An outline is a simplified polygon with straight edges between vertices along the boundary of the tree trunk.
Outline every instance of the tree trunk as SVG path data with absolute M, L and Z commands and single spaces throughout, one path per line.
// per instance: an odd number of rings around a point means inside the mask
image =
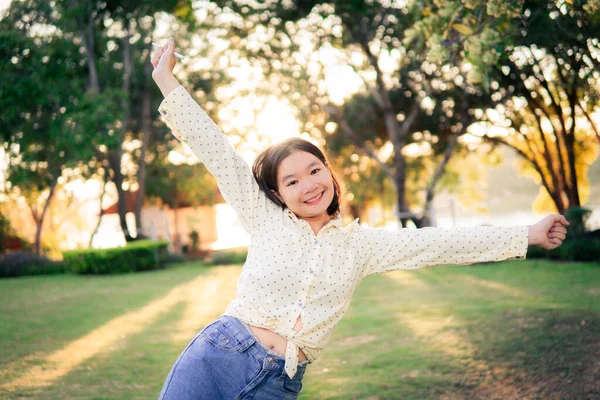
M 181 254 L 181 242 L 179 234 L 179 193 L 176 193 L 174 197 L 173 207 L 174 225 L 174 231 L 172 235 L 174 254 Z
M 348 210 L 353 219 L 354 219 L 358 218 L 362 220 L 362 210 L 354 201 L 350 201 L 348 204 Z
M 113 172 L 113 178 L 118 194 L 118 210 L 120 223 L 126 242 L 134 240 L 129 231 L 127 226 L 126 219 L 127 208 L 126 199 L 127 192 L 123 189 L 124 178 L 121 169 L 121 163 L 123 151 L 122 146 L 127 131 L 130 111 L 130 91 L 132 66 L 129 41 L 130 37 L 130 21 L 126 19 L 125 24 L 126 33 L 121 42 L 123 49 L 123 59 L 124 67 L 122 88 L 124 96 L 122 103 L 123 112 L 122 121 L 122 126 L 116 141 L 116 147 L 110 151 L 108 156 L 110 165 Z
M 109 178 L 109 173 L 108 168 L 105 167 L 104 171 L 104 175 L 102 180 L 103 184 L 101 194 L 99 198 L 100 208 L 98 221 L 93 232 L 92 233 L 88 244 L 88 248 L 92 248 L 93 238 L 97 233 L 101 224 L 102 218 L 104 214 L 103 203 L 103 199 L 105 195 L 106 191 L 106 186 L 108 182 Z
M 41 245 L 41 235 L 43 227 L 43 222 L 48 209 L 53 197 L 57 183 L 57 179 L 53 179 L 50 185 L 50 190 L 47 198 L 44 204 L 41 214 L 38 214 L 32 207 L 31 209 L 34 220 L 36 224 L 36 230 L 34 242 L 34 254 L 40 255 Z
M 92 0 L 86 0 L 86 14 L 84 18 L 77 18 L 77 24 L 76 29 L 81 39 L 82 46 L 85 50 L 85 55 L 87 60 L 88 72 L 88 90 L 96 93 L 96 94 L 100 93 L 100 88 L 97 70 L 95 60 L 95 35 L 93 9 L 93 4 Z M 69 7 L 72 8 L 79 7 L 79 1 L 69 1 Z
M 87 15 L 88 19 L 86 26 L 85 38 L 84 43 L 86 46 L 86 56 L 88 60 L 88 65 L 90 81 L 90 89 L 98 94 L 100 91 L 99 81 L 95 61 L 95 38 L 93 13 L 92 4 L 92 0 L 87 0 L 87 7 L 88 11 Z
M 120 225 L 127 242 L 134 240 L 129 231 L 126 220 L 127 208 L 126 197 L 128 192 L 123 189 L 123 181 L 124 183 L 123 175 L 121 171 L 121 163 L 122 151 L 115 149 L 108 154 L 109 162 L 113 171 L 113 175 L 112 179 L 116 187 L 118 196 L 117 207 Z
M 581 206 L 579 192 L 576 167 L 575 164 L 575 145 L 576 123 L 576 111 L 575 107 L 578 102 L 577 95 L 577 74 L 575 74 L 571 89 L 569 93 L 570 116 L 572 123 L 570 127 L 570 132 L 566 133 L 565 138 L 565 144 L 567 152 L 567 157 L 569 172 L 569 176 L 570 182 L 568 182 L 569 191 L 568 195 L 569 205 L 570 208 Z M 575 65 L 579 67 L 579 63 Z
M 569 191 L 567 194 L 568 198 L 568 202 L 569 208 L 581 206 L 577 179 L 577 175 L 575 163 L 574 142 L 574 126 L 573 128 L 573 132 L 567 136 L 565 140 L 567 148 L 567 154 L 568 166 L 570 174 L 569 175 L 570 181 L 568 185 Z
M 397 216 L 403 227 L 406 227 L 406 225 L 409 220 L 413 220 L 413 215 L 408 208 L 406 200 L 406 161 L 403 154 L 400 152 L 401 148 L 396 148 L 393 156 L 395 174 L 394 181 L 396 189 L 397 211 L 398 212 Z
M 394 148 L 394 181 L 397 193 L 397 201 L 398 217 L 402 225 L 406 227 L 406 222 L 414 218 L 407 205 L 406 200 L 406 160 L 402 154 L 402 150 L 406 144 L 406 138 L 420 110 L 419 102 L 417 100 L 400 126 L 387 88 L 383 79 L 383 74 L 378 64 L 377 58 L 371 51 L 367 37 L 361 36 L 359 32 L 352 32 L 356 37 L 360 37 L 358 41 L 369 62 L 376 72 L 376 79 L 377 93 L 381 103 L 380 108 L 382 112 L 388 136 Z
M 142 133 L 140 155 L 138 163 L 138 188 L 134 213 L 135 215 L 136 228 L 138 233 L 138 237 L 143 234 L 142 212 L 145 196 L 145 183 L 146 161 L 146 155 L 151 133 L 151 128 L 150 124 L 151 118 L 151 99 L 150 84 L 152 69 L 149 61 L 144 64 L 144 85 L 142 95 L 142 113 L 141 117 Z
M 443 176 L 446 167 L 451 157 L 454 153 L 454 150 L 458 142 L 458 138 L 466 131 L 467 127 L 463 123 L 463 128 L 454 135 L 446 147 L 443 157 L 430 182 L 426 192 L 426 196 L 423 214 L 419 220 L 418 227 L 431 226 L 432 222 L 433 222 L 430 216 L 432 203 L 435 193 L 435 188 L 439 180 Z

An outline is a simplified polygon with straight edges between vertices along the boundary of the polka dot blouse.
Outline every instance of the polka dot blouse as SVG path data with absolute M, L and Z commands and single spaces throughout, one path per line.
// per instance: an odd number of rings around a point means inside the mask
M 327 343 L 333 329 L 349 307 L 352 295 L 358 284 L 367 276 L 400 269 L 415 269 L 440 265 L 455 265 L 511 259 L 525 259 L 528 240 L 528 227 L 483 227 L 447 229 L 430 228 L 393 231 L 361 227 L 357 220 L 343 227 L 339 216 L 331 221 L 315 235 L 308 223 L 269 200 L 259 188 L 248 165 L 233 149 L 227 138 L 181 85 L 164 99 L 159 108 L 160 113 L 177 138 L 187 144 L 216 178 L 223 197 L 237 212 L 242 223 L 251 236 L 248 256 L 239 280 L 235 299 L 227 307 L 225 314 L 233 316 L 248 324 L 268 329 L 288 339 L 285 370 L 291 378 L 296 372 L 298 359 L 298 347 L 302 349 L 311 363 L 319 356 Z M 297 332 L 292 329 L 300 315 L 303 327 Z

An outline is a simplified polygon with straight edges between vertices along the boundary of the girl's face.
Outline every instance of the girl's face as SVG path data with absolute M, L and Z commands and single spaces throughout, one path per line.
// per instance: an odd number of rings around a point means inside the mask
M 292 153 L 281 162 L 278 168 L 277 175 L 278 190 L 275 194 L 297 217 L 307 220 L 330 219 L 327 210 L 334 197 L 334 188 L 332 176 L 328 167 L 318 158 L 311 153 L 297 151 Z

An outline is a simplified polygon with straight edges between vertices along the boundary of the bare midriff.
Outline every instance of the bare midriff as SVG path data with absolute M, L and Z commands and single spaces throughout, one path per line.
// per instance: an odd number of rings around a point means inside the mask
M 254 326 L 252 325 L 248 325 L 249 329 L 256 337 L 261 344 L 284 357 L 286 352 L 287 340 L 280 335 L 268 329 Z M 298 352 L 298 361 L 301 362 L 307 360 L 305 353 L 299 347 Z M 293 329 L 297 332 L 302 328 L 302 323 L 300 317 L 299 317 Z

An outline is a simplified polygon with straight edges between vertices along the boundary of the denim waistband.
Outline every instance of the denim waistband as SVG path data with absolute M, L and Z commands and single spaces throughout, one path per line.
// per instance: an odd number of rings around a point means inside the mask
M 249 329 L 246 324 L 234 317 L 226 315 L 222 315 L 217 319 L 224 325 L 225 325 L 239 342 L 244 344 L 243 348 L 247 348 L 247 351 L 251 353 L 258 361 L 262 360 L 264 368 L 283 371 L 285 364 L 285 357 L 263 346 Z M 303 373 L 309 361 L 305 360 L 298 364 L 298 372 Z

